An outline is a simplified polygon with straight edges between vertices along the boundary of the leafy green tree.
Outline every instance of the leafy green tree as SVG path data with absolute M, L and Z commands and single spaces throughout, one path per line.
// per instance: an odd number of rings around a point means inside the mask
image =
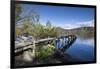
M 51 29 L 52 26 L 50 21 L 47 21 L 46 26 L 48 29 Z
M 21 35 L 22 29 L 17 27 L 15 29 L 16 34 L 14 35 L 18 36 Z
M 16 4 L 15 7 L 15 20 L 16 22 L 21 18 L 20 15 L 22 12 L 22 8 L 20 4 Z

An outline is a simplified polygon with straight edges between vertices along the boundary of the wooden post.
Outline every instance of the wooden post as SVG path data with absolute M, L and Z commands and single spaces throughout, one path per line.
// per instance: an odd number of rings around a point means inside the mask
M 32 52 L 33 57 L 35 57 L 35 40 L 36 39 L 32 38 L 33 41 Z

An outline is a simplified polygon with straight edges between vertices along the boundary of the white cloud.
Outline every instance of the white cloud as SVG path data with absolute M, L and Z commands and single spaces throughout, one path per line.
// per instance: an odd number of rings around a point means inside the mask
M 90 20 L 90 21 L 83 22 L 79 22 L 71 24 L 72 23 L 67 23 L 67 24 L 63 26 L 63 28 L 68 29 L 72 29 L 82 27 L 94 27 L 94 20 Z

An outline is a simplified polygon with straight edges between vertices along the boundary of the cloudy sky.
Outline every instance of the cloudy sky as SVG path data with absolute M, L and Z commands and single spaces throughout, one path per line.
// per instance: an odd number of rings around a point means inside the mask
M 44 25 L 46 25 L 47 21 L 50 21 L 52 25 L 61 27 L 66 29 L 70 29 L 84 26 L 94 26 L 94 8 L 90 8 L 76 7 L 68 7 L 54 6 L 49 6 L 45 5 L 47 6 L 41 5 L 36 5 L 32 4 L 30 5 L 26 4 L 22 4 L 23 9 L 24 8 L 23 12 L 25 12 L 21 15 L 23 16 L 26 15 L 30 13 L 30 11 L 33 12 L 35 11 L 36 12 L 40 15 L 40 23 Z
M 90 20 L 90 21 L 78 22 L 72 24 L 68 23 L 64 25 L 66 26 L 61 26 L 65 29 L 72 29 L 80 27 L 94 27 L 94 20 Z

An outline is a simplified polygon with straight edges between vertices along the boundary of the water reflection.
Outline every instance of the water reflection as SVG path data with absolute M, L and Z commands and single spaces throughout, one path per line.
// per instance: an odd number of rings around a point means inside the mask
M 78 38 L 74 44 L 67 50 L 66 49 L 66 54 L 69 54 L 72 58 L 77 59 L 79 60 L 77 61 L 94 61 L 94 39 L 84 39 Z

